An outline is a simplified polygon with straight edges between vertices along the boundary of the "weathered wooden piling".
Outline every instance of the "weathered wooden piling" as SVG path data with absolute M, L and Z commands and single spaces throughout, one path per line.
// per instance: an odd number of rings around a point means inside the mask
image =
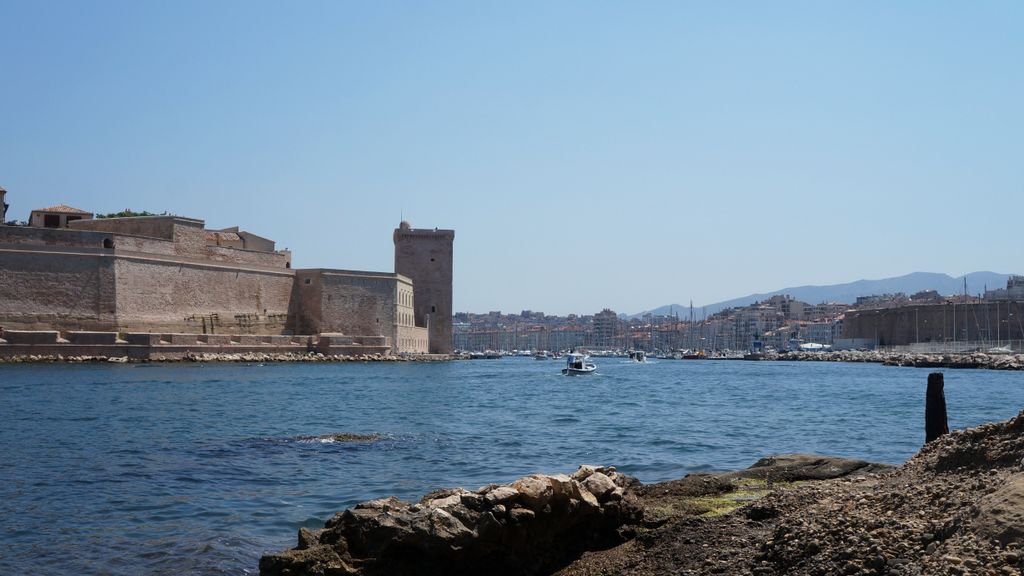
M 948 433 L 947 414 L 944 393 L 944 378 L 943 373 L 929 373 L 926 396 L 925 423 L 926 443 L 936 439 L 942 435 Z

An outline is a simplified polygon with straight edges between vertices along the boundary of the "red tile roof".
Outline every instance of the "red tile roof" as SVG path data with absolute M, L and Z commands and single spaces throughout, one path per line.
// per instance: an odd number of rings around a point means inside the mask
M 45 208 L 33 210 L 33 212 L 57 213 L 66 214 L 92 214 L 92 213 L 62 204 L 57 205 Z
M 206 230 L 206 240 L 211 241 L 215 241 L 219 239 L 223 241 L 240 241 L 241 239 L 239 235 L 234 233 L 216 231 L 212 231 Z

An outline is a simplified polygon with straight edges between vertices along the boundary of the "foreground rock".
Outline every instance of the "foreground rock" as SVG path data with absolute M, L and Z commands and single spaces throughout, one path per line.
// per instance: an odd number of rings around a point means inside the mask
M 599 550 L 619 544 L 632 535 L 627 526 L 639 525 L 643 514 L 630 489 L 638 484 L 635 479 L 616 473 L 614 468 L 582 466 L 572 475 L 535 475 L 522 478 L 509 485 L 491 485 L 475 491 L 452 489 L 430 493 L 415 505 L 392 498 L 369 501 L 336 515 L 319 532 L 300 528 L 297 548 L 260 559 L 261 576 L 321 575 L 413 575 L 426 574 L 469 575 L 481 574 L 500 575 L 545 574 L 565 565 L 586 550 Z
M 529 477 L 507 486 L 491 486 L 475 492 L 456 490 L 431 494 L 415 506 L 391 499 L 367 503 L 335 517 L 322 532 L 300 531 L 299 548 L 262 559 L 262 574 L 478 574 L 588 576 L 621 574 L 630 576 L 743 574 L 761 576 L 887 575 L 904 576 L 1021 575 L 1024 565 L 1024 412 L 1008 421 L 950 433 L 929 444 L 905 464 L 897 468 L 813 455 L 785 455 L 763 459 L 747 470 L 720 474 L 694 474 L 675 481 L 644 485 L 607 470 L 583 468 L 573 477 Z
M 1006 576 L 1024 574 L 1024 466 L 1024 413 L 1008 421 L 953 433 L 930 443 L 905 465 L 889 470 L 862 466 L 837 479 L 789 484 L 779 483 L 739 506 L 720 513 L 712 505 L 680 507 L 677 513 L 665 513 L 666 503 L 724 501 L 732 492 L 723 475 L 696 477 L 644 488 L 640 498 L 650 529 L 639 530 L 637 538 L 613 549 L 589 554 L 557 573 L 561 576 L 628 574 L 636 576 L 737 574 L 770 575 L 896 575 L 917 576 L 977 574 Z M 688 483 L 690 491 L 654 500 L 660 491 Z M 651 509 L 662 509 L 662 521 L 650 525 Z M 811 466 L 822 471 L 832 466 Z

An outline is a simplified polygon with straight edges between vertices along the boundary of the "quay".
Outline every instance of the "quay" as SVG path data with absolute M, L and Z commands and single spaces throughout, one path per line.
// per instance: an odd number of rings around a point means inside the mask
M 0 362 L 81 360 L 104 360 L 130 362 L 169 361 L 317 361 L 355 359 L 367 361 L 402 360 L 446 360 L 452 357 L 445 354 L 392 354 L 386 336 L 352 336 L 332 333 L 300 336 L 239 334 L 129 333 L 86 331 L 6 331 L 0 332 Z

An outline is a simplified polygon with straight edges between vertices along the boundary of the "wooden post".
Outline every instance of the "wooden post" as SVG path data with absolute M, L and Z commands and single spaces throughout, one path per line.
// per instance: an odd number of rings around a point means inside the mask
M 929 373 L 926 397 L 925 423 L 926 435 L 926 443 L 930 442 L 949 432 L 948 428 L 946 407 L 944 395 L 944 378 L 943 373 Z

